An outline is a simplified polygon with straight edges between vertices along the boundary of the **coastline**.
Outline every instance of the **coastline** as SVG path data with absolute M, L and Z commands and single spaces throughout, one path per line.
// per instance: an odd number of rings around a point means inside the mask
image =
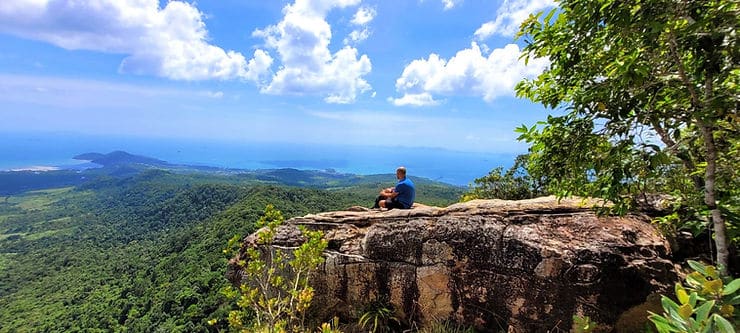
M 102 167 L 84 160 L 76 160 L 71 157 L 90 152 L 106 153 L 121 150 L 137 155 L 155 158 L 172 164 L 234 169 L 254 170 L 280 168 L 292 168 L 304 170 L 321 170 L 332 169 L 338 172 L 364 175 L 390 173 L 400 165 L 406 166 L 412 175 L 461 186 L 467 186 L 477 178 L 484 176 L 497 166 L 510 167 L 516 154 L 504 153 L 478 153 L 446 150 L 437 148 L 382 147 L 370 146 L 327 145 L 273 143 L 244 143 L 177 140 L 173 139 L 153 141 L 148 139 L 127 139 L 100 137 L 57 137 L 29 134 L 30 138 L 21 136 L 0 143 L 0 171 L 23 170 L 30 172 L 43 172 L 55 170 L 48 168 L 36 168 L 40 166 L 54 166 L 62 170 L 81 170 Z
M 27 166 L 29 167 L 14 168 L 6 170 L 1 171 L 18 172 L 30 171 L 35 172 L 42 172 L 55 171 L 62 170 L 62 168 L 55 166 Z

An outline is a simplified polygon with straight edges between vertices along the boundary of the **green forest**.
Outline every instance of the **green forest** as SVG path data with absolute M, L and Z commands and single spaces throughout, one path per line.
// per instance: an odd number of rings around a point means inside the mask
M 289 217 L 347 208 L 354 205 L 371 206 L 378 188 L 394 183 L 392 175 L 364 176 L 345 176 L 335 182 L 320 179 L 318 172 L 291 170 L 275 170 L 257 177 L 253 175 L 227 176 L 202 173 L 175 173 L 158 168 L 122 177 L 103 175 L 74 187 L 40 189 L 0 197 L 0 332 L 65 331 L 202 332 L 224 330 L 231 305 L 220 292 L 228 282 L 224 276 L 228 259 L 222 252 L 230 238 L 254 232 L 254 225 L 269 203 Z M 460 188 L 417 178 L 418 202 L 434 205 L 444 205 L 457 201 L 462 192 Z M 300 185 L 318 187 L 311 179 L 323 184 L 323 189 L 295 186 Z M 207 323 L 212 319 L 216 320 L 215 326 Z

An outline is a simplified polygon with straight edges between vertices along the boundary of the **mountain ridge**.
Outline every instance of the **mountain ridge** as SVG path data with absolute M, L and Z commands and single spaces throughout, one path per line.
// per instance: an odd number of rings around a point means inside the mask
M 85 153 L 74 156 L 73 159 L 87 161 L 104 166 L 133 163 L 136 164 L 143 164 L 157 166 L 172 166 L 174 165 L 165 161 L 150 157 L 139 155 L 131 154 L 127 152 L 118 150 L 106 154 L 91 152 Z
M 12 195 L 27 191 L 58 187 L 75 186 L 94 186 L 98 183 L 108 183 L 114 179 L 124 179 L 149 172 L 163 172 L 175 175 L 187 175 L 194 182 L 212 181 L 217 183 L 262 184 L 269 184 L 322 189 L 340 189 L 352 186 L 358 186 L 368 193 L 377 194 L 377 189 L 392 185 L 395 181 L 395 176 L 391 174 L 382 174 L 362 175 L 338 172 L 332 169 L 323 170 L 286 168 L 256 169 L 256 170 L 175 164 L 159 159 L 118 150 L 106 154 L 95 152 L 89 152 L 73 156 L 76 160 L 87 161 L 82 166 L 93 164 L 101 167 L 87 167 L 71 166 L 66 169 L 43 171 L 0 171 L 0 195 Z M 434 187 L 443 190 L 448 188 L 461 191 L 462 187 L 422 177 L 409 176 L 415 183 Z

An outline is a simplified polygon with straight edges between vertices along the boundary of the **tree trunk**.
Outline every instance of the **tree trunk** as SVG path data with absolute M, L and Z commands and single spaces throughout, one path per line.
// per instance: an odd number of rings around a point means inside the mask
M 696 170 L 696 166 L 693 160 L 689 154 L 681 154 L 678 150 L 678 145 L 670 136 L 667 130 L 657 121 L 653 119 L 650 122 L 653 128 L 666 146 L 669 151 L 679 158 L 690 175 L 689 176 L 696 190 L 701 191 L 704 187 L 704 179 L 700 176 L 696 175 L 692 172 Z
M 700 128 L 703 135 L 706 154 L 706 163 L 704 200 L 711 213 L 712 220 L 715 234 L 715 241 L 717 252 L 717 261 L 720 271 L 724 275 L 728 275 L 729 269 L 729 254 L 727 240 L 726 226 L 716 201 L 715 196 L 715 180 L 717 153 L 713 135 L 715 131 L 701 120 L 700 123 Z

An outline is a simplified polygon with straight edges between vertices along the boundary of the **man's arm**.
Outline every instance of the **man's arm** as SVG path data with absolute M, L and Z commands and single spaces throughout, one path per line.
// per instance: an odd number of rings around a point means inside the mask
M 380 192 L 380 195 L 385 197 L 387 199 L 392 199 L 399 195 L 398 194 L 393 187 L 388 188 L 384 189 Z

